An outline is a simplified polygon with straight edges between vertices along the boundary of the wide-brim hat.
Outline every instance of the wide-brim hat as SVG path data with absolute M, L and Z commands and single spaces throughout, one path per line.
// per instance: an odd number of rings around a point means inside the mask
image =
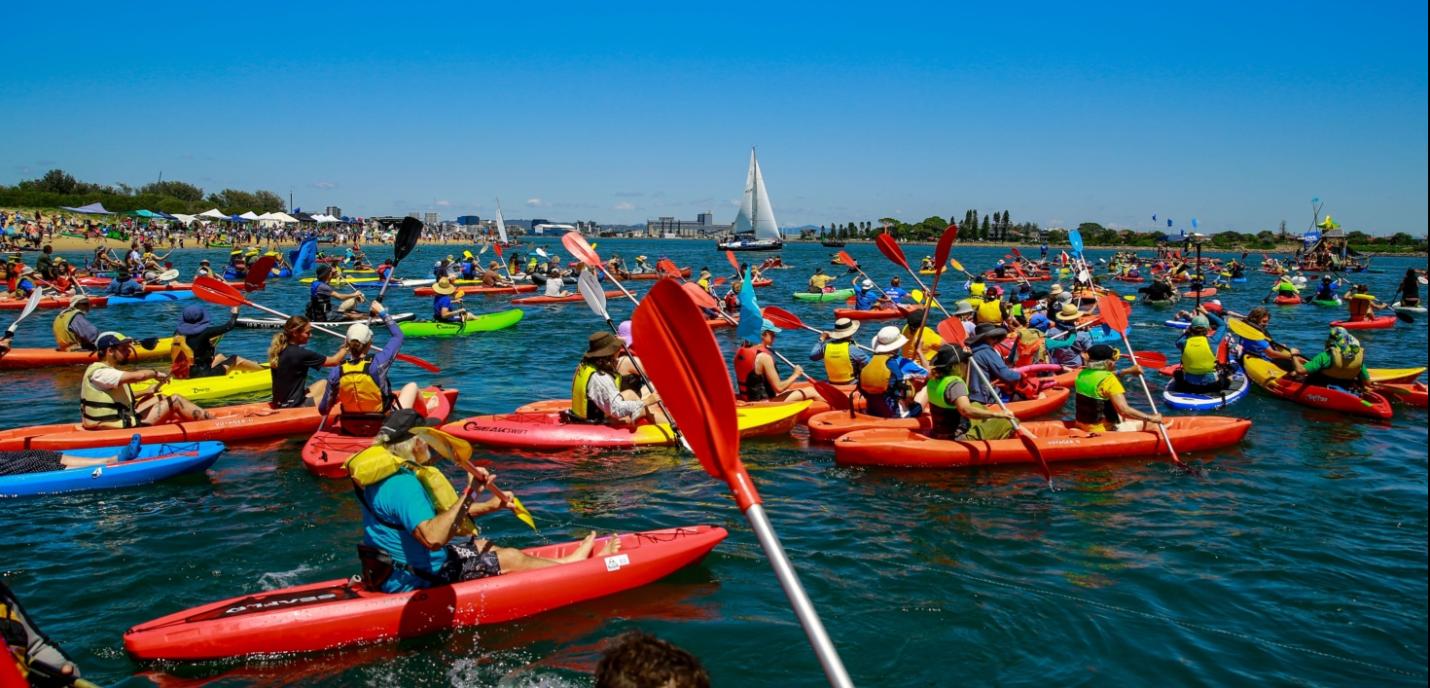
M 599 332 L 591 335 L 588 339 L 588 350 L 582 357 L 587 360 L 608 357 L 614 355 L 620 351 L 625 344 L 615 335 L 608 332 Z
M 379 432 L 388 442 L 393 444 L 403 442 L 412 437 L 414 428 L 435 426 L 441 422 L 434 418 L 425 418 L 413 409 L 399 409 L 389 416 L 384 422 Z
M 884 326 L 880 330 L 871 343 L 871 347 L 875 354 L 891 353 L 899 350 L 909 341 L 896 326 Z
M 1061 284 L 1054 284 L 1050 289 L 1049 296 L 1056 296 L 1065 292 Z
M 974 313 L 974 309 L 972 305 L 965 301 L 960 301 L 955 310 L 951 315 L 955 317 L 965 315 L 970 315 Z
M 1053 317 L 1060 322 L 1071 322 L 1082 318 L 1084 314 L 1080 310 L 1075 303 L 1068 301 L 1062 305 L 1062 308 Z
M 991 323 L 985 323 L 977 326 L 972 336 L 968 337 L 966 344 L 971 346 L 987 340 L 995 339 L 1008 336 L 1008 331 L 1002 327 Z
M 848 339 L 854 335 L 860 327 L 861 322 L 848 318 L 840 318 L 835 321 L 835 326 L 831 334 L 831 338 L 838 340 Z
M 448 279 L 444 277 L 437 282 L 432 288 L 434 293 L 440 295 L 452 295 L 457 291 L 456 286 Z
M 181 315 L 181 321 L 176 328 L 178 334 L 188 337 L 200 334 L 212 325 L 206 310 L 201 306 L 194 304 L 185 307 Z

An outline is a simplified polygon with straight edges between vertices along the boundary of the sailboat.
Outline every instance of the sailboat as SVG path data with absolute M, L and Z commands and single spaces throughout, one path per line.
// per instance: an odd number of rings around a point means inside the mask
M 752 148 L 748 173 L 740 208 L 733 225 L 733 237 L 726 241 L 717 242 L 717 249 L 736 251 L 765 251 L 780 250 L 783 245 L 783 238 L 776 221 L 754 149 Z
M 505 247 L 515 245 L 514 243 L 509 240 L 504 221 L 499 199 L 496 200 L 496 227 L 498 234 L 498 241 L 497 243 Z

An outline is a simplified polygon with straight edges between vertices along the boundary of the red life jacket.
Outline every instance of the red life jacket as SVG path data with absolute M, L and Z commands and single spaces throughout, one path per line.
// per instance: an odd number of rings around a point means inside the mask
M 776 392 L 770 385 L 767 379 L 757 371 L 755 366 L 757 358 L 761 353 L 768 354 L 768 350 L 762 345 L 745 346 L 737 350 L 734 360 L 734 368 L 738 385 L 739 399 L 747 401 L 760 401 L 774 397 Z

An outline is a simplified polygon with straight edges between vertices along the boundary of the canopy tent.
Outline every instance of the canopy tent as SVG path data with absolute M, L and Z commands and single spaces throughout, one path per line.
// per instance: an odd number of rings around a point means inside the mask
M 194 215 L 180 214 L 174 214 L 174 219 L 175 219 L 185 224 L 188 224 L 196 220 L 198 216 Z
M 226 220 L 230 217 L 219 211 L 219 210 L 215 208 L 199 214 L 199 217 L 211 218 L 221 220 Z
M 242 223 L 250 221 L 241 215 L 236 214 L 225 218 L 228 220 L 233 222 Z
M 154 219 L 175 219 L 173 216 L 163 212 L 156 212 L 145 209 L 130 212 L 129 214 L 139 217 Z
M 238 216 L 240 218 L 244 220 L 252 221 L 260 219 L 259 216 L 250 210 Z
M 252 219 L 255 219 L 261 221 L 274 220 L 273 213 L 266 212 Z
M 78 207 L 61 207 L 61 209 L 68 210 L 74 212 L 86 214 L 105 215 L 110 215 L 114 213 L 104 208 L 101 202 L 98 202 Z
M 284 223 L 295 223 L 299 220 L 283 212 L 279 211 L 277 212 L 271 213 L 269 219 Z
M 296 212 L 291 215 L 299 222 L 316 222 L 317 220 L 314 216 L 303 212 Z
M 341 220 L 330 215 L 322 214 L 314 216 L 314 220 L 319 223 L 330 223 L 341 222 Z

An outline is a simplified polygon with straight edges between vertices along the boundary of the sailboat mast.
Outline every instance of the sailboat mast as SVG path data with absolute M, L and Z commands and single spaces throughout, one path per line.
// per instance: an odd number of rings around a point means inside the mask
M 751 228 L 757 241 L 759 236 L 758 229 L 758 221 L 759 215 L 758 208 L 759 170 L 756 152 L 752 146 L 752 185 L 750 191 L 752 198 Z

